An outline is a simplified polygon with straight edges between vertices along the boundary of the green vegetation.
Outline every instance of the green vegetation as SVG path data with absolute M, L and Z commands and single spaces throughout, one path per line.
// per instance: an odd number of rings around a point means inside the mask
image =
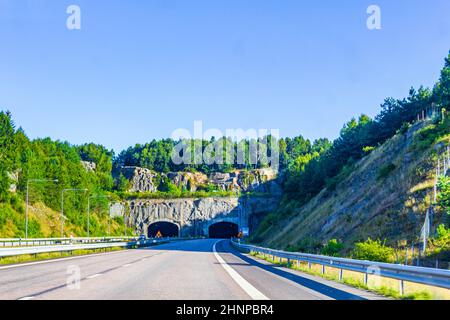
M 405 133 L 411 123 L 417 119 L 417 115 L 434 104 L 438 110 L 444 110 L 450 100 L 450 53 L 445 61 L 445 65 L 441 73 L 440 79 L 433 89 L 421 87 L 417 90 L 411 89 L 407 98 L 401 99 L 387 98 L 381 106 L 381 112 L 373 119 L 363 114 L 357 119 L 353 118 L 342 129 L 339 137 L 331 145 L 327 144 L 323 151 L 310 157 L 299 166 L 288 166 L 290 172 L 285 191 L 285 197 L 291 201 L 305 203 L 320 192 L 331 181 L 328 186 L 334 188 L 339 181 L 331 180 L 344 170 L 379 146 L 397 133 Z M 418 138 L 428 147 L 439 137 L 450 132 L 450 123 L 448 118 L 423 131 Z M 380 172 L 380 176 L 388 174 L 393 170 L 394 166 L 389 166 Z M 441 116 L 445 118 L 445 111 L 443 111 Z
M 161 183 L 159 192 L 151 194 L 125 194 L 130 182 L 122 175 L 115 175 L 120 166 L 138 166 L 154 170 L 160 173 L 183 171 L 211 173 L 215 171 L 228 172 L 237 169 L 252 169 L 266 166 L 263 162 L 255 166 L 250 160 L 249 151 L 253 142 L 270 153 L 278 151 L 280 156 L 280 170 L 285 172 L 284 195 L 281 207 L 262 221 L 255 235 L 256 239 L 283 218 L 293 214 L 295 208 L 301 207 L 323 190 L 330 191 L 337 190 L 341 181 L 352 174 L 359 160 L 373 152 L 381 145 L 396 134 L 405 134 L 418 115 L 434 106 L 438 113 L 434 122 L 416 133 L 413 147 L 419 150 L 450 134 L 450 118 L 447 114 L 450 98 L 450 53 L 447 58 L 438 83 L 431 89 L 422 87 L 410 90 L 408 97 L 401 99 L 388 98 L 382 103 L 380 113 L 373 119 L 365 115 L 352 119 L 343 126 L 339 138 L 332 142 L 326 139 L 311 141 L 302 137 L 276 139 L 270 135 L 257 141 L 244 140 L 237 142 L 224 137 L 213 138 L 201 141 L 191 140 L 176 141 L 171 139 L 155 140 L 143 145 L 135 145 L 115 156 L 112 151 L 92 143 L 79 146 L 72 145 L 67 142 L 53 141 L 49 138 L 30 140 L 21 128 L 16 128 L 10 112 L 0 112 L 0 235 L 24 237 L 24 204 L 27 182 L 35 179 L 58 180 L 58 183 L 46 182 L 30 182 L 30 204 L 43 204 L 50 210 L 46 215 L 48 220 L 58 224 L 56 213 L 61 209 L 61 191 L 68 188 L 88 189 L 89 193 L 67 191 L 65 195 L 64 211 L 67 218 L 67 231 L 77 235 L 84 235 L 86 231 L 86 210 L 88 197 L 96 195 L 109 196 L 115 199 L 144 198 L 166 198 L 228 196 L 235 194 L 222 191 L 211 185 L 206 186 L 194 192 L 182 190 L 168 180 Z M 170 160 L 175 147 L 180 142 L 189 147 L 189 152 L 199 148 L 203 153 L 208 145 L 224 142 L 223 149 L 212 150 L 210 156 L 218 156 L 236 163 L 238 151 L 244 151 L 244 164 L 199 164 L 175 164 Z M 92 213 L 91 235 L 104 235 L 107 218 L 108 198 L 96 197 L 91 200 Z M 45 230 L 38 212 L 33 212 L 30 217 L 30 236 L 57 235 L 57 227 L 53 226 L 50 230 Z M 326 247 L 312 239 L 304 239 L 294 245 L 291 249 L 334 250 L 330 242 Z M 448 179 L 440 182 L 439 205 L 449 212 Z M 387 178 L 396 168 L 395 163 L 389 163 L 379 169 L 378 174 L 379 179 Z M 121 233 L 122 227 L 115 221 L 111 232 Z M 95 169 L 86 169 L 81 161 L 95 163 Z M 16 192 L 9 192 L 11 185 L 16 185 Z M 230 149 L 234 151 L 234 158 L 230 157 Z M 196 160 L 191 152 L 190 160 Z
M 440 224 L 437 229 L 435 238 L 432 239 L 432 252 L 428 254 L 430 254 L 443 252 L 447 252 L 447 255 L 450 251 L 450 227 L 446 227 L 444 224 Z
M 113 157 L 113 153 L 102 146 L 91 144 L 79 146 L 73 146 L 66 142 L 54 141 L 48 138 L 42 139 L 30 140 L 21 128 L 16 129 L 10 112 L 0 112 L 0 235 L 14 237 L 23 237 L 25 233 L 25 206 L 24 202 L 27 189 L 27 182 L 29 182 L 29 198 L 31 204 L 43 203 L 47 208 L 45 216 L 48 221 L 54 223 L 53 230 L 44 230 L 37 217 L 38 213 L 30 213 L 29 230 L 29 237 L 58 236 L 55 220 L 60 218 L 55 214 L 61 210 L 61 195 L 63 189 L 88 189 L 90 192 L 70 191 L 65 192 L 64 211 L 66 218 L 67 232 L 76 235 L 85 235 L 87 222 L 86 214 L 88 197 L 92 197 L 91 202 L 91 235 L 106 235 L 106 230 L 108 207 L 108 199 L 103 197 L 113 190 L 113 180 L 111 174 Z M 88 170 L 83 166 L 82 161 L 95 162 L 95 170 Z M 114 223 L 111 227 L 112 233 L 116 232 L 121 233 L 119 226 Z M 11 185 L 15 185 L 16 192 L 10 192 Z M 53 182 L 58 179 L 58 183 Z
M 386 285 L 374 286 L 366 285 L 362 279 L 362 276 L 358 276 L 355 272 L 344 272 L 343 275 L 342 281 L 339 280 L 339 276 L 337 272 L 330 272 L 330 268 L 326 268 L 324 274 L 317 270 L 318 265 L 314 265 L 310 267 L 304 263 L 287 265 L 289 264 L 285 261 L 274 260 L 266 256 L 253 252 L 252 251 L 251 255 L 258 258 L 279 266 L 296 270 L 332 281 L 339 282 L 363 290 L 371 291 L 378 294 L 391 298 L 402 300 L 431 300 L 435 298 L 431 292 L 423 289 L 412 292 L 401 296 L 398 290 L 398 283 L 394 280 L 395 290 L 392 285 Z
M 344 240 L 344 248 L 340 254 L 349 254 L 356 242 L 369 237 L 387 239 L 390 246 L 397 248 L 399 242 L 406 243 L 417 242 L 423 218 L 419 216 L 429 204 L 428 200 L 431 189 L 437 150 L 442 149 L 450 140 L 450 118 L 448 114 L 450 97 L 450 53 L 445 61 L 438 83 L 432 88 L 411 89 L 408 96 L 403 99 L 388 98 L 382 103 L 380 113 L 372 119 L 365 115 L 350 120 L 341 131 L 339 137 L 314 154 L 298 142 L 297 150 L 303 147 L 304 153 L 286 167 L 283 199 L 279 208 L 265 216 L 250 240 L 254 243 L 295 251 L 318 253 L 324 249 L 323 242 L 327 236 Z M 375 241 L 360 245 L 361 259 L 370 258 L 370 249 L 387 250 L 380 260 L 396 261 L 401 254 L 383 243 Z M 444 222 L 442 211 L 449 211 L 449 178 L 444 178 L 440 180 L 437 212 L 434 223 Z M 443 251 L 436 259 L 445 264 L 449 261 Z M 430 265 L 432 253 L 438 251 L 442 242 L 430 250 Z M 428 121 L 416 123 L 418 119 L 422 120 L 426 116 Z M 374 251 L 372 259 L 378 259 Z M 319 232 L 317 238 L 312 232 Z M 286 224 L 290 224 L 292 228 L 286 228 Z
M 431 124 L 420 130 L 415 134 L 414 141 L 413 145 L 411 147 L 412 151 L 423 151 L 443 137 L 444 137 L 450 134 L 450 118 L 444 118 L 443 120 L 437 119 Z
M 373 240 L 369 238 L 366 242 L 360 242 L 356 243 L 354 248 L 351 254 L 352 258 L 360 260 L 364 260 L 380 262 L 386 262 L 388 263 L 393 262 L 392 258 L 394 255 L 394 249 L 387 246 L 379 240 Z
M 343 250 L 344 246 L 343 244 L 336 239 L 331 239 L 323 248 L 321 252 L 323 253 L 321 254 L 328 256 L 338 257 L 340 256 L 340 252 Z
M 268 165 L 264 160 L 257 164 L 252 163 L 250 156 L 251 146 L 256 146 L 261 150 L 267 150 L 269 155 L 277 149 L 280 142 L 270 135 L 256 140 L 244 140 L 237 142 L 225 137 L 213 137 L 209 140 L 182 140 L 176 141 L 171 139 L 155 140 L 143 145 L 138 144 L 122 152 L 115 158 L 114 167 L 117 169 L 123 166 L 132 166 L 150 169 L 160 173 L 175 172 L 202 172 L 207 174 L 213 172 L 230 172 L 237 169 L 243 170 L 248 169 L 262 168 Z M 172 161 L 172 155 L 179 149 L 175 146 L 183 146 L 188 154 L 178 154 L 186 160 L 181 164 L 177 164 Z M 202 159 L 196 159 L 196 153 L 214 158 L 222 159 L 223 164 L 216 163 L 209 165 L 203 163 Z M 238 161 L 238 154 L 244 154 L 243 161 Z M 242 164 L 237 164 L 241 162 L 245 162 Z
M 449 215 L 450 215 L 450 177 L 442 177 L 440 180 L 438 185 L 439 191 L 438 203 L 441 208 Z

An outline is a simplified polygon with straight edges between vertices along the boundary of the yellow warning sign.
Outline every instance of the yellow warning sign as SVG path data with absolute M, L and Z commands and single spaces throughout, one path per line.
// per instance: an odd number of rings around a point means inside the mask
M 159 230 L 156 235 L 156 238 L 162 238 L 162 234 Z

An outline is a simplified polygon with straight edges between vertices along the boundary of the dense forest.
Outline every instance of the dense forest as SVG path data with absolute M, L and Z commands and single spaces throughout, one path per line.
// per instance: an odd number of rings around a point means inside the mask
M 432 89 L 421 87 L 417 90 L 413 88 L 409 91 L 409 96 L 403 99 L 386 98 L 381 107 L 381 112 L 373 119 L 365 115 L 350 120 L 342 129 L 340 135 L 325 152 L 318 156 L 314 156 L 301 168 L 296 167 L 291 170 L 285 186 L 285 198 L 305 202 L 310 199 L 325 187 L 333 188 L 337 181 L 339 172 L 350 172 L 353 164 L 400 131 L 405 130 L 419 117 L 425 112 L 445 113 L 449 106 L 450 100 L 450 53 L 445 60 L 445 65 L 441 72 L 440 80 Z
M 3 110 L 0 114 L 0 212 L 0 225 L 6 221 L 6 204 L 14 210 L 22 213 L 27 181 L 34 179 L 58 180 L 58 182 L 34 183 L 29 195 L 32 202 L 39 201 L 54 209 L 59 211 L 61 189 L 89 189 L 89 195 L 108 194 L 113 197 L 117 187 L 114 182 L 112 172 L 122 166 L 139 166 L 160 172 L 179 171 L 224 172 L 237 169 L 250 169 L 264 166 L 264 162 L 255 165 L 248 157 L 251 141 L 245 140 L 236 142 L 224 137 L 201 142 L 202 150 L 209 144 L 224 140 L 224 158 L 228 149 L 238 150 L 243 149 L 247 156 L 245 164 L 177 165 L 170 160 L 175 144 L 181 142 L 170 139 L 154 140 L 147 144 L 131 147 L 115 156 L 114 152 L 94 143 L 78 146 L 72 145 L 68 142 L 54 141 L 49 138 L 30 140 L 24 130 L 15 126 L 12 115 Z M 307 201 L 325 187 L 333 188 L 339 173 L 351 170 L 352 165 L 395 134 L 400 130 L 405 130 L 425 110 L 441 113 L 450 105 L 450 54 L 445 60 L 438 83 L 431 89 L 422 87 L 410 90 L 408 97 L 401 99 L 388 98 L 382 103 L 380 113 L 373 119 L 365 115 L 352 119 L 344 125 L 338 138 L 332 142 L 326 139 L 320 139 L 312 142 L 302 137 L 276 139 L 270 136 L 257 141 L 258 145 L 268 150 L 268 154 L 278 151 L 280 160 L 279 169 L 287 173 L 284 187 L 285 191 L 284 200 Z M 85 205 L 86 199 L 73 192 L 67 194 L 67 211 L 70 219 L 77 220 L 81 223 L 84 218 L 69 214 L 78 211 Z M 96 169 L 92 171 L 86 170 L 81 161 L 96 163 Z M 104 206 L 108 201 L 99 197 L 95 202 L 97 206 Z M 12 183 L 17 184 L 17 193 L 8 192 Z M 195 141 L 183 141 L 194 146 Z

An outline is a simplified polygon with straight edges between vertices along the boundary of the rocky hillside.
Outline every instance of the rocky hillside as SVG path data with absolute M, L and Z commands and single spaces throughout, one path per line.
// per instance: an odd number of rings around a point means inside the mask
M 239 170 L 230 173 L 212 172 L 209 176 L 200 172 L 179 172 L 159 173 L 145 168 L 135 167 L 122 167 L 119 172 L 115 174 L 116 179 L 120 176 L 125 177 L 128 181 L 128 185 L 125 191 L 133 193 L 156 192 L 162 188 L 167 183 L 173 184 L 181 190 L 191 192 L 195 192 L 202 189 L 205 190 L 211 186 L 216 190 L 238 192 L 252 192 L 276 194 L 281 194 L 281 189 L 277 180 L 277 172 L 271 169 Z
M 420 122 L 403 133 L 399 133 L 358 162 L 349 170 L 344 170 L 339 177 L 339 181 L 333 191 L 328 188 L 323 190 L 315 197 L 304 205 L 299 205 L 295 202 L 285 200 L 280 210 L 268 216 L 260 226 L 258 233 L 253 240 L 267 246 L 277 248 L 298 247 L 303 243 L 324 243 L 331 239 L 339 239 L 349 246 L 355 242 L 369 237 L 385 239 L 389 242 L 416 240 L 424 221 L 424 215 L 432 197 L 437 159 L 445 153 L 450 142 L 449 127 L 443 129 L 444 134 L 437 137 L 430 137 L 430 122 Z M 448 217 L 444 212 L 437 212 L 433 225 L 435 226 Z

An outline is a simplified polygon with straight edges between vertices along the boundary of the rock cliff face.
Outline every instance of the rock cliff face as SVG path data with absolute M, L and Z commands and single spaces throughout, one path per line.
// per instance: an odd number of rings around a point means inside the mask
M 225 198 L 217 197 L 193 199 L 162 199 L 132 200 L 127 203 L 127 210 L 123 205 L 117 204 L 114 207 L 114 212 L 117 216 L 127 212 L 127 222 L 129 226 L 134 226 L 139 233 L 146 234 L 149 226 L 153 223 L 163 221 L 171 222 L 179 226 L 180 236 L 208 236 L 208 230 L 211 225 L 218 222 L 231 222 L 236 224 L 241 228 L 247 228 L 253 230 L 258 222 L 260 217 L 269 212 L 276 209 L 279 201 L 278 197 L 244 197 L 240 198 L 236 197 Z
M 208 178 L 205 174 L 201 173 L 181 172 L 176 172 L 172 173 L 168 173 L 167 175 L 162 175 L 167 177 L 170 181 L 176 185 L 181 189 L 187 190 L 193 192 L 197 191 L 199 186 L 206 185 L 208 182 Z
M 125 204 L 116 204 L 111 209 L 111 214 L 115 216 L 126 216 L 127 224 L 134 227 L 140 234 L 146 234 L 150 225 L 156 222 L 166 221 L 178 225 L 181 236 L 208 236 L 209 227 L 213 224 L 220 222 L 228 222 L 235 223 L 240 228 L 254 229 L 262 216 L 276 209 L 278 205 L 282 190 L 275 171 L 268 169 L 261 169 L 249 171 L 237 171 L 229 173 L 213 173 L 209 176 L 202 173 L 183 172 L 163 173 L 158 173 L 148 169 L 136 167 L 122 167 L 119 173 L 129 181 L 129 187 L 127 191 L 132 193 L 155 192 L 169 182 L 177 186 L 182 190 L 193 192 L 201 190 L 206 190 L 212 185 L 221 190 L 241 192 L 255 192 L 259 195 L 226 198 L 222 197 L 170 199 L 140 199 L 130 200 Z
M 18 170 L 14 172 L 9 172 L 7 173 L 8 179 L 9 179 L 11 183 L 9 188 L 9 192 L 14 193 L 16 193 L 17 189 L 17 185 L 19 181 L 19 177 L 20 171 Z
M 325 189 L 307 203 L 296 206 L 295 202 L 290 203 L 288 209 L 290 214 L 277 221 L 257 235 L 257 241 L 264 246 L 283 249 L 290 245 L 302 244 L 306 240 L 324 243 L 331 239 L 339 239 L 348 244 L 371 238 L 387 239 L 393 243 L 396 241 L 413 240 L 419 235 L 429 205 L 433 195 L 437 158 L 442 159 L 447 153 L 447 147 L 450 143 L 450 136 L 442 137 L 439 142 L 424 148 L 415 144 L 417 134 L 427 123 L 420 123 L 413 126 L 407 133 L 396 135 L 370 154 L 356 163 L 350 174 L 342 175 L 339 183 L 331 190 Z M 434 220 L 434 227 L 445 220 L 445 215 L 437 214 Z M 393 168 L 388 174 L 381 175 L 383 168 Z
M 81 163 L 85 170 L 89 172 L 95 172 L 96 170 L 96 163 L 87 161 L 81 161 Z
M 148 169 L 136 167 L 122 167 L 121 173 L 124 177 L 130 181 L 130 185 L 129 192 L 153 192 L 157 191 L 158 185 L 154 180 L 157 176 L 156 173 Z
M 130 181 L 129 192 L 156 192 L 164 179 L 168 179 L 172 183 L 176 185 L 182 190 L 194 192 L 208 185 L 215 185 L 220 189 L 225 191 L 260 192 L 260 193 L 281 194 L 281 188 L 277 179 L 277 172 L 270 169 L 260 169 L 249 171 L 237 171 L 230 173 L 212 173 L 209 177 L 203 173 L 177 172 L 164 174 L 157 173 L 148 169 L 136 167 L 122 167 L 120 173 Z
M 210 183 L 216 185 L 223 190 L 228 190 L 248 192 L 253 191 L 267 193 L 280 191 L 282 190 L 275 190 L 276 185 L 277 172 L 270 169 L 256 169 L 258 170 L 246 171 L 236 171 L 232 173 L 212 173 L 209 178 Z

